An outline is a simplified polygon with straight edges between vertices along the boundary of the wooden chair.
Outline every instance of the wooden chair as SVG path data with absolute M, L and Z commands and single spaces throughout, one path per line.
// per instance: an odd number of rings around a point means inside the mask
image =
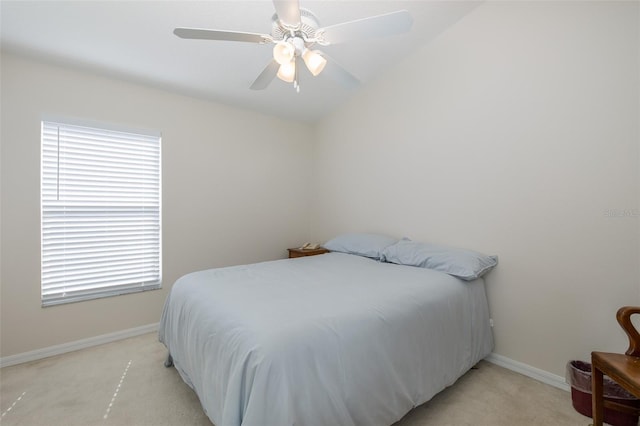
M 592 365 L 592 408 L 593 426 L 603 426 L 604 407 L 633 415 L 640 415 L 640 409 L 605 400 L 603 396 L 603 375 L 606 375 L 636 397 L 640 398 L 640 335 L 632 323 L 630 317 L 634 314 L 640 314 L 640 307 L 633 307 L 627 306 L 619 309 L 616 316 L 618 322 L 626 333 L 629 339 L 629 347 L 625 354 L 598 352 L 593 351 L 591 355 Z

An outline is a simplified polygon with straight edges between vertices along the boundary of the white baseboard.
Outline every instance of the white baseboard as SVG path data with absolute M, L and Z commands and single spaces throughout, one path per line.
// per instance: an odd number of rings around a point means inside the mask
M 36 350 L 0 358 L 0 368 L 45 358 L 90 347 L 128 338 L 156 331 L 158 330 L 158 323 L 138 327 L 79 340 Z
M 570 391 L 570 385 L 567 383 L 565 378 L 548 372 L 531 366 L 511 359 L 495 353 L 491 353 L 485 360 L 494 364 L 516 372 L 544 383 L 566 391 Z

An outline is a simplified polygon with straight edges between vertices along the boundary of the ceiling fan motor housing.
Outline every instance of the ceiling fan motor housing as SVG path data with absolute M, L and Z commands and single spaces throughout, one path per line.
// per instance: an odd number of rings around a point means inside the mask
M 306 9 L 300 8 L 300 26 L 295 28 L 288 27 L 281 22 L 277 14 L 274 14 L 272 18 L 272 30 L 271 34 L 274 40 L 284 40 L 293 36 L 301 37 L 306 43 L 307 41 L 315 38 L 316 32 L 320 25 L 320 24 L 317 18 L 313 13 Z

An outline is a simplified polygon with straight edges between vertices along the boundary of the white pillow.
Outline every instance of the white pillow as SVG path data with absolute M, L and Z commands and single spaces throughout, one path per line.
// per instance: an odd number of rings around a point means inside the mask
M 497 256 L 489 256 L 470 250 L 454 248 L 435 244 L 416 242 L 404 239 L 392 245 L 385 248 L 382 253 L 382 260 L 392 263 L 425 268 L 441 271 L 465 280 L 473 280 L 482 276 L 495 267 L 498 262 Z
M 353 254 L 380 260 L 382 251 L 387 247 L 397 242 L 398 239 L 382 235 L 366 233 L 346 233 L 338 236 L 326 242 L 323 247 L 331 251 Z

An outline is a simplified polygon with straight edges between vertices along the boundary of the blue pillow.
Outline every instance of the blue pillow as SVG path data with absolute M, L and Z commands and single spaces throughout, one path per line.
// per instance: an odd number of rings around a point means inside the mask
M 382 260 L 392 263 L 431 269 L 443 272 L 465 280 L 473 280 L 480 277 L 488 272 L 496 266 L 498 262 L 497 256 L 489 256 L 470 250 L 454 248 L 435 244 L 416 242 L 404 239 L 392 245 L 385 248 L 382 253 Z
M 382 251 L 387 247 L 397 242 L 398 239 L 382 235 L 365 233 L 348 233 L 336 237 L 326 242 L 323 247 L 331 251 L 353 254 L 380 260 Z

